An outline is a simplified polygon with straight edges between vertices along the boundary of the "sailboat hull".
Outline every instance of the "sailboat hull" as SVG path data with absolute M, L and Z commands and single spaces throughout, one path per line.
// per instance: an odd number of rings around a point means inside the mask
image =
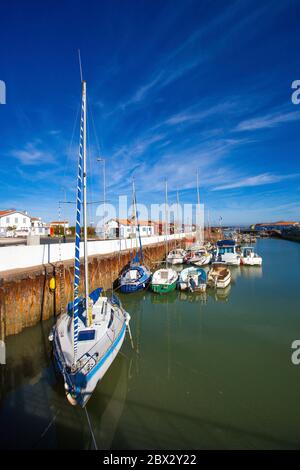
M 150 280 L 150 278 L 143 282 L 142 282 L 134 284 L 124 284 L 120 286 L 120 292 L 123 293 L 127 294 L 128 293 L 133 293 L 138 291 L 143 290 L 148 287 Z
M 134 265 L 128 269 L 120 278 L 120 292 L 125 294 L 129 293 L 133 293 L 147 288 L 151 279 L 151 272 L 144 266 Z M 139 277 L 135 279 L 135 275 L 132 279 L 129 273 L 137 273 Z
M 65 388 L 67 397 L 70 403 L 79 405 L 83 408 L 91 396 L 98 383 L 99 383 L 111 365 L 121 348 L 124 341 L 126 330 L 125 323 L 119 335 L 106 352 L 100 361 L 93 367 L 89 373 L 83 376 L 83 375 L 80 371 L 74 374 L 68 373 L 62 364 L 61 358 L 58 352 L 59 348 L 57 344 L 54 348 L 54 356 L 57 367 L 62 374 L 65 382 Z
M 62 314 L 58 319 L 53 329 L 49 339 L 53 341 L 53 353 L 56 366 L 64 378 L 66 395 L 71 404 L 77 404 L 84 407 L 91 395 L 97 384 L 102 378 L 112 363 L 122 346 L 130 316 L 122 307 L 117 297 L 112 296 L 110 300 L 100 295 L 101 290 L 97 289 L 90 294 L 90 300 L 95 300 L 92 309 L 93 323 L 90 327 L 85 325 L 86 320 L 85 299 L 81 301 L 78 312 L 79 328 L 76 352 L 76 358 L 74 354 L 74 341 L 73 336 L 74 320 L 72 302 L 68 306 L 68 313 Z
M 173 291 L 174 290 L 175 290 L 177 283 L 177 281 L 174 282 L 170 284 L 152 284 L 151 287 L 153 291 L 153 292 L 160 293 L 168 293 Z

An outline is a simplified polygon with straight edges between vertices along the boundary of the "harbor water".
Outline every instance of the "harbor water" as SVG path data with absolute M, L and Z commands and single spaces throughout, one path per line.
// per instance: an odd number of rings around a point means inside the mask
M 120 296 L 124 306 L 132 314 L 131 326 L 135 348 L 131 349 L 129 338 L 125 340 L 122 350 L 87 404 L 87 410 L 98 449 L 300 449 L 300 366 L 293 365 L 291 359 L 293 341 L 300 338 L 300 317 L 299 300 L 300 278 L 300 244 L 278 239 L 258 239 L 255 249 L 263 258 L 263 267 L 232 267 L 232 283 L 227 289 L 216 291 L 209 288 L 205 294 L 193 294 L 175 291 L 165 295 L 154 294 L 149 291 Z M 53 320 L 27 329 L 18 335 L 8 337 L 6 343 L 7 365 L 0 367 L 0 421 L 1 433 L 0 448 L 17 448 L 92 449 L 94 445 L 84 410 L 69 405 L 65 397 L 62 380 L 53 369 L 48 336 Z

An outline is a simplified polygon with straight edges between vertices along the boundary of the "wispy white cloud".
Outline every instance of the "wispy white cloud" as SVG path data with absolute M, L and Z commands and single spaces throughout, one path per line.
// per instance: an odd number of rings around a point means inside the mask
M 147 83 L 146 83 L 138 88 L 137 90 L 129 100 L 124 102 L 120 106 L 123 110 L 127 107 L 133 104 L 139 103 L 145 99 L 149 91 L 157 85 L 161 78 L 164 72 L 160 72 L 152 79 Z
M 169 125 L 173 125 L 198 122 L 208 117 L 234 109 L 239 109 L 236 102 L 228 100 L 224 102 L 214 105 L 206 107 L 202 107 L 202 109 L 199 109 L 199 105 L 191 107 L 178 113 L 173 115 L 168 118 L 162 123 L 160 125 L 164 124 Z
M 262 116 L 242 121 L 238 125 L 235 130 L 238 131 L 248 131 L 274 127 L 284 123 L 295 121 L 300 119 L 300 111 L 292 111 L 294 112 L 278 113 L 272 113 Z
M 41 148 L 40 141 L 37 140 L 33 142 L 28 142 L 23 149 L 18 149 L 11 151 L 10 155 L 15 158 L 19 160 L 23 165 L 39 165 L 53 163 L 54 159 L 53 155 L 48 151 Z
M 279 175 L 268 173 L 264 173 L 262 174 L 256 175 L 240 179 L 235 176 L 235 180 L 225 184 L 217 186 L 212 189 L 214 191 L 233 189 L 240 188 L 258 186 L 277 183 L 284 180 L 294 178 L 300 175 L 296 174 Z
M 198 58 L 178 64 L 174 66 L 166 66 L 166 64 L 160 65 L 156 71 L 152 75 L 148 81 L 138 87 L 136 91 L 126 100 L 118 104 L 115 109 L 106 115 L 107 117 L 116 112 L 120 109 L 124 111 L 132 105 L 136 105 L 142 103 L 148 96 L 150 92 L 155 91 L 159 91 L 182 77 L 193 69 L 197 67 L 200 63 L 202 59 L 199 56 Z

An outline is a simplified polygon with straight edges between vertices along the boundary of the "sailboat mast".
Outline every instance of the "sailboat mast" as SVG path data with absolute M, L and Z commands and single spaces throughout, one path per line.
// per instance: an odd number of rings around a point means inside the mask
M 202 243 L 203 241 L 202 232 L 200 224 L 200 201 L 199 182 L 199 172 L 197 168 L 197 208 L 196 219 L 198 219 L 197 234 L 197 241 Z
M 84 234 L 84 261 L 85 283 L 85 289 L 86 307 L 88 312 L 89 287 L 88 278 L 88 254 L 87 231 L 87 166 L 86 143 L 86 81 L 82 80 L 82 95 L 83 117 L 84 117 L 83 122 L 83 212 Z
M 179 193 L 177 189 L 177 223 L 176 232 L 178 235 L 180 231 L 181 233 L 181 230 L 179 230 L 179 226 L 180 228 L 179 223 Z
M 133 201 L 133 217 L 135 225 L 135 240 L 136 252 L 137 250 L 137 233 L 138 229 L 137 222 L 137 212 L 136 203 L 135 188 L 135 184 L 134 179 L 133 177 L 132 183 Z
M 166 218 L 165 225 L 165 231 L 166 235 L 165 240 L 166 260 L 167 262 L 168 248 L 168 193 L 167 178 L 165 181 L 165 220 Z

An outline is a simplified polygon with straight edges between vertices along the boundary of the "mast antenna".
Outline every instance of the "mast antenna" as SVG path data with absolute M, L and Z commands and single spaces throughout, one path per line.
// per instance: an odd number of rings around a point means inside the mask
M 79 65 L 80 73 L 81 83 L 83 80 L 82 67 L 81 56 L 80 49 L 78 49 L 78 53 Z

